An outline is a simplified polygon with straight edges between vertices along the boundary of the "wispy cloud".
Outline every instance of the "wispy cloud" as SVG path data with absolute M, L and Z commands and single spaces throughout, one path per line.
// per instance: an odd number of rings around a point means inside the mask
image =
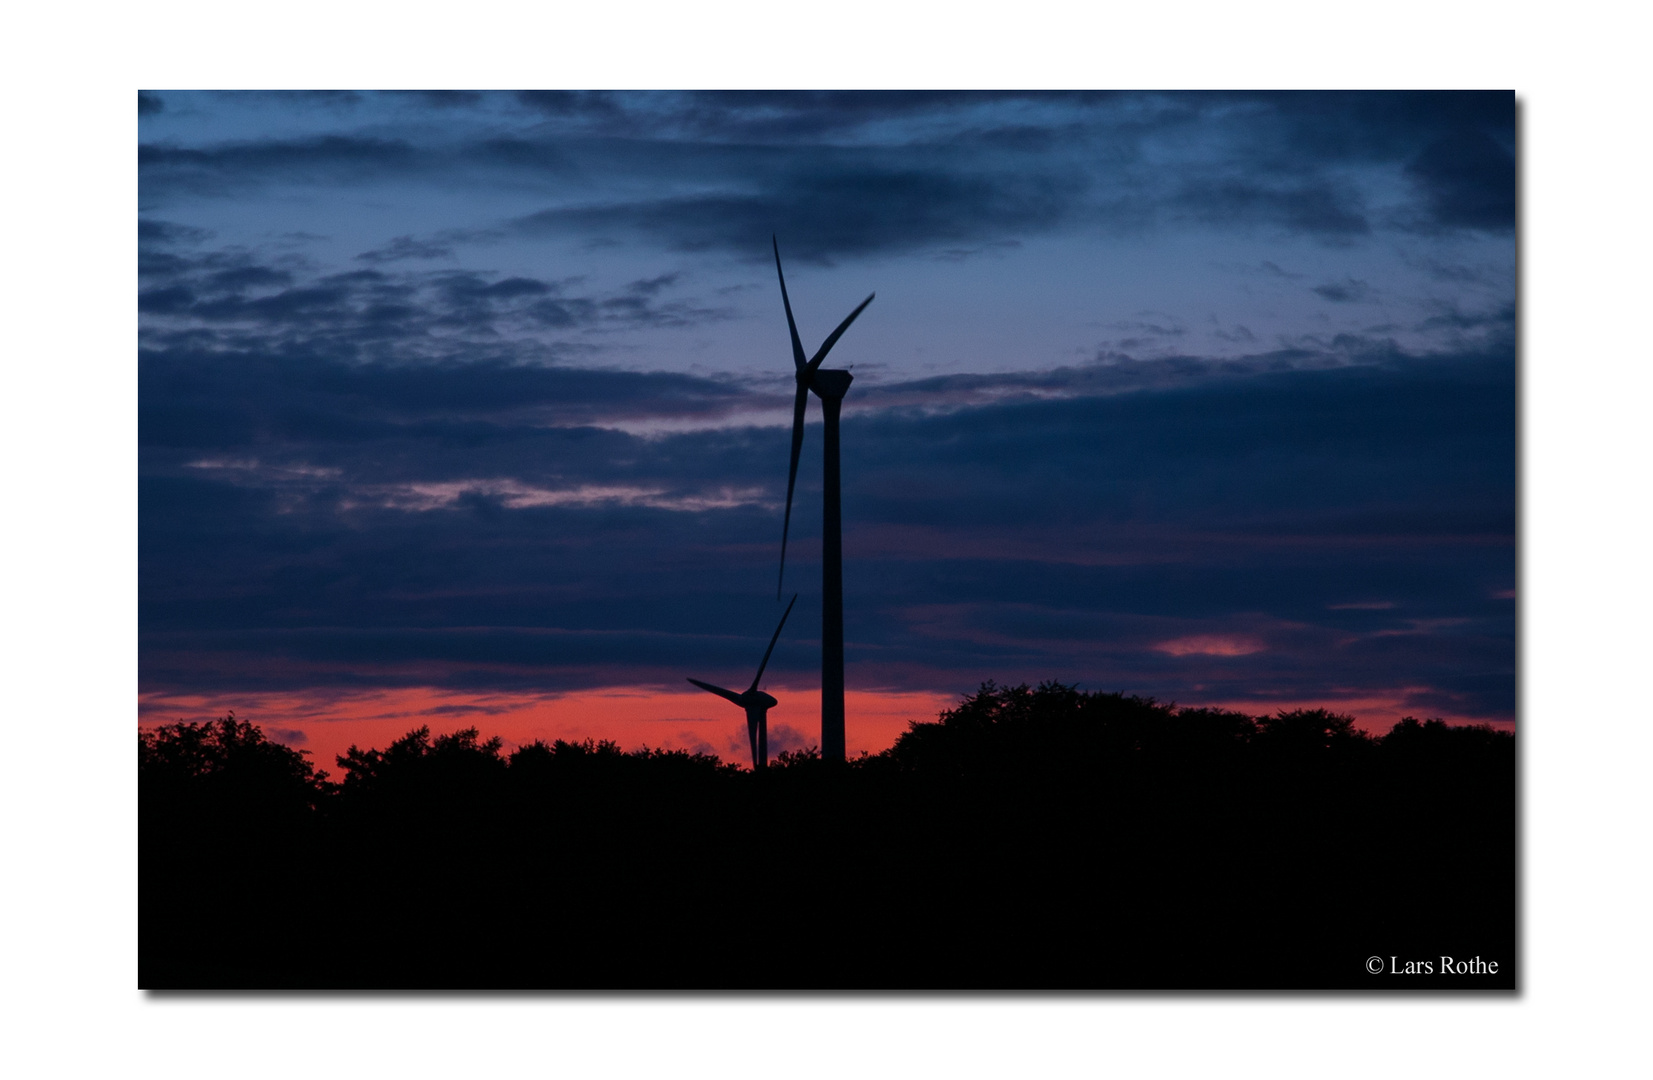
M 1240 635 L 1204 634 L 1184 637 L 1158 643 L 1153 646 L 1155 650 L 1175 657 L 1194 656 L 1238 657 L 1260 652 L 1267 648 L 1264 643 L 1252 637 Z
M 426 511 L 452 508 L 469 498 L 491 499 L 510 509 L 546 507 L 588 507 L 610 504 L 692 512 L 751 506 L 772 507 L 774 500 L 764 488 L 722 488 L 702 493 L 672 493 L 663 488 L 586 484 L 560 489 L 538 487 L 508 479 L 460 480 L 352 488 L 342 507 L 347 509 L 359 501 L 375 500 L 380 505 L 399 510 Z

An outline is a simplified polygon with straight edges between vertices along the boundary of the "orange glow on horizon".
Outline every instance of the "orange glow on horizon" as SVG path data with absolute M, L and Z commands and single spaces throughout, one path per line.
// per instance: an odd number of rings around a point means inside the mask
M 215 719 L 233 710 L 237 719 L 258 724 L 271 739 L 310 753 L 312 762 L 341 779 L 335 759 L 352 745 L 380 749 L 423 725 L 437 736 L 475 726 L 484 738 L 502 737 L 507 751 L 536 740 L 612 740 L 628 751 L 648 747 L 713 753 L 726 762 L 750 765 L 743 713 L 738 708 L 705 692 L 665 690 L 651 687 L 612 687 L 559 694 L 467 693 L 426 688 L 343 691 L 322 690 L 233 695 L 140 694 L 139 727 Z M 846 692 L 846 739 L 849 756 L 888 749 L 911 723 L 935 721 L 941 711 L 958 706 L 960 696 L 933 692 L 850 691 Z M 1255 700 L 1181 700 L 1180 706 L 1221 708 L 1257 716 L 1285 710 L 1322 708 L 1353 715 L 1359 728 L 1380 736 L 1405 715 L 1441 719 L 1453 724 L 1490 723 L 1501 730 L 1514 730 L 1514 721 L 1495 721 L 1407 704 L 1408 688 L 1389 693 L 1339 698 Z M 780 702 L 770 713 L 769 744 L 772 755 L 819 744 L 819 689 L 770 688 Z
M 484 738 L 500 735 L 508 750 L 538 740 L 612 740 L 628 751 L 648 747 L 712 753 L 729 763 L 751 764 L 743 712 L 733 705 L 700 690 L 673 691 L 646 687 L 615 687 L 558 694 L 470 693 L 424 688 L 389 689 L 365 692 L 309 691 L 235 695 L 140 695 L 139 726 L 215 719 L 233 710 L 237 719 L 258 724 L 271 739 L 311 753 L 311 762 L 340 778 L 334 759 L 353 745 L 379 749 L 423 725 L 435 735 L 476 727 Z M 846 742 L 849 755 L 886 750 L 912 722 L 934 721 L 942 710 L 958 705 L 959 696 L 930 692 L 888 692 L 846 691 Z M 780 702 L 769 714 L 770 754 L 819 745 L 820 689 L 769 688 Z

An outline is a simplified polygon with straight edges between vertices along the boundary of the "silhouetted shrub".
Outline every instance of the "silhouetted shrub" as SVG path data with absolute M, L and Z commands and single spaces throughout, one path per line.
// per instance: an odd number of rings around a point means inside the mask
M 770 767 L 785 770 L 808 770 L 818 768 L 822 762 L 817 746 L 809 746 L 799 750 L 780 752 Z

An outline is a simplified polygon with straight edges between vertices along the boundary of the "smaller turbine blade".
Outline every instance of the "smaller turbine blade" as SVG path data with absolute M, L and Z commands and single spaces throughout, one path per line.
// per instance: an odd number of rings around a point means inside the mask
M 832 347 L 859 315 L 872 301 L 875 297 L 875 293 L 868 296 L 850 315 L 846 317 L 824 342 L 814 357 L 810 359 L 804 367 L 807 372 L 812 373 L 818 369 Z
M 756 690 L 778 639 L 780 633 L 797 599 L 797 594 L 795 593 L 780 621 L 765 653 L 748 693 Z
M 793 500 L 797 470 L 800 458 L 804 431 L 804 423 L 809 391 L 804 383 L 800 382 L 796 391 L 785 515 L 783 522 L 783 535 L 779 576 L 777 586 L 777 601 L 781 595 L 784 578 L 784 564 L 789 531 L 790 511 Z
M 725 698 L 738 705 L 742 704 L 740 695 L 735 692 L 707 683 L 689 677 L 687 681 L 702 689 Z
M 795 367 L 800 370 L 805 367 L 805 356 L 791 310 L 778 250 L 778 240 L 772 235 L 777 272 L 789 327 Z

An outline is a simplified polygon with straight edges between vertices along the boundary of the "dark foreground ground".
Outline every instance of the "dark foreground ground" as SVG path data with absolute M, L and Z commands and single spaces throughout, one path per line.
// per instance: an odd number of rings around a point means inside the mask
M 303 759 L 244 724 L 178 725 L 144 736 L 140 751 L 140 985 L 146 989 L 957 990 L 1513 990 L 1517 985 L 1515 739 L 1484 729 L 1404 722 L 1379 740 L 1320 710 L 1257 719 L 1050 687 L 988 687 L 934 724 L 917 725 L 890 752 L 835 769 L 802 755 L 757 774 L 684 753 L 623 753 L 609 745 L 534 745 L 505 756 L 473 732 L 433 740 L 423 733 L 342 759 L 343 784 L 319 782 Z

